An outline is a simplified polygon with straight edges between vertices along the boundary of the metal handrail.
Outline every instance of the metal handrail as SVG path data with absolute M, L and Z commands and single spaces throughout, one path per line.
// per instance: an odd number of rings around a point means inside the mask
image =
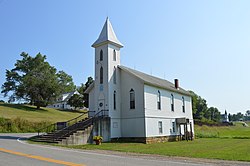
M 56 131 L 57 122 L 55 123 L 54 123 L 50 125 L 43 128 L 41 128 L 37 130 L 38 132 L 38 136 L 40 136 L 40 131 L 44 131 L 42 130 L 47 129 L 45 130 L 47 134 L 49 130 L 50 127 L 51 129 L 51 126 L 54 126 L 54 130 L 51 131 Z M 77 119 L 78 119 L 89 112 L 93 112 L 94 111 L 89 111 L 87 112 L 85 112 L 80 115 L 65 122 L 67 124 L 75 120 L 77 124 Z
M 81 127 L 82 128 L 84 128 L 91 123 L 92 125 L 94 121 L 99 114 L 102 113 L 102 116 L 105 116 L 104 112 L 109 110 L 102 110 L 98 112 L 94 115 L 94 116 L 84 121 L 83 120 L 83 124 L 80 124 L 76 123 L 70 126 L 68 126 L 62 129 L 55 132 L 54 134 L 53 141 L 56 139 L 56 135 L 60 136 L 59 137 L 57 138 L 63 137 L 70 134 L 75 132 L 76 131 Z M 60 135 L 60 131 L 61 133 L 62 131 L 66 131 L 66 133 L 64 133 L 61 135 Z M 76 128 L 72 129 L 69 128 L 72 128 L 74 126 L 75 126 L 78 125 Z M 94 111 L 89 111 L 92 112 L 96 112 Z M 82 126 L 79 126 L 80 125 Z

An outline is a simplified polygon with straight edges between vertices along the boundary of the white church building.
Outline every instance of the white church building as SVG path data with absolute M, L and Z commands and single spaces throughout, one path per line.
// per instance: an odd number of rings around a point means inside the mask
M 108 17 L 99 36 L 92 46 L 95 50 L 95 58 L 94 62 L 95 70 L 95 74 L 94 81 L 85 92 L 89 95 L 89 117 L 99 112 L 98 116 L 105 115 L 105 117 L 100 119 L 95 123 L 93 135 L 102 135 L 105 141 L 109 141 L 124 140 L 147 143 L 154 142 L 161 142 L 178 139 L 192 139 L 194 134 L 194 123 L 192 113 L 192 107 L 191 94 L 179 86 L 179 82 L 176 78 L 173 83 L 163 79 L 155 77 L 121 65 L 120 62 L 120 49 L 124 46 L 117 38 Z

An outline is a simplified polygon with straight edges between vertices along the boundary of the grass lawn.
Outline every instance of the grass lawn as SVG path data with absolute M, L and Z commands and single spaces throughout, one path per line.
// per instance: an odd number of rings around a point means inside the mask
M 233 160 L 246 161 L 250 162 L 250 127 L 243 127 L 240 123 L 236 123 L 236 126 L 221 127 L 195 126 L 195 133 L 203 138 L 195 139 L 194 141 L 169 142 L 165 143 L 146 144 L 136 143 L 104 143 L 100 146 L 92 145 L 86 145 L 66 146 L 70 148 L 87 149 L 94 149 L 111 150 L 125 152 L 130 152 L 148 154 L 153 154 L 171 156 L 177 156 L 199 158 L 221 159 L 226 160 Z M 38 110 L 35 107 L 26 105 L 12 104 L 0 103 L 0 118 L 11 119 L 13 124 L 11 126 L 0 121 L 0 131 L 9 132 L 22 132 L 24 131 L 33 132 L 42 127 L 40 122 L 49 122 L 51 123 L 59 121 L 65 121 L 73 118 L 79 116 L 82 112 L 63 111 L 47 108 L 42 108 Z M 21 128 L 24 122 L 20 120 L 17 120 L 18 117 L 29 122 Z M 47 123 L 42 124 L 47 126 Z M 211 137 L 209 138 L 204 138 L 205 137 Z
M 158 143 L 152 144 L 130 143 L 104 143 L 100 146 L 94 145 L 82 145 L 66 146 L 70 148 L 85 149 L 92 149 L 111 150 L 124 152 L 128 152 L 148 154 L 154 154 L 170 156 L 177 156 L 197 158 L 205 158 L 214 159 L 231 160 L 246 161 L 250 161 L 250 139 L 231 139 L 209 138 L 203 138 L 201 139 L 197 139 L 193 141 L 185 142 L 187 141 L 176 142 Z
M 218 159 L 227 160 L 231 160 L 246 161 L 250 162 L 250 127 L 243 127 L 241 123 L 236 123 L 235 126 L 210 127 L 208 126 L 195 126 L 195 132 L 204 138 L 195 139 L 194 141 L 169 142 L 165 143 L 146 144 L 136 143 L 104 143 L 100 146 L 92 145 L 83 145 L 69 146 L 70 148 L 85 149 L 94 149 L 109 150 L 125 152 L 130 152 L 146 154 L 153 154 L 169 156 L 176 156 L 198 158 Z M 209 137 L 205 139 L 204 137 Z
M 220 126 L 222 127 L 212 126 L 213 127 L 202 125 L 204 126 L 201 126 L 195 125 L 195 135 L 202 138 L 249 138 L 250 140 L 250 127 L 243 127 L 241 123 L 242 122 L 236 122 L 234 126 Z M 250 126 L 249 122 L 248 125 Z
M 36 109 L 36 107 L 27 105 L 13 104 L 0 103 L 0 116 L 1 118 L 12 119 L 20 118 L 31 122 L 35 122 L 48 121 L 52 123 L 59 121 L 66 121 L 75 117 L 79 116 L 81 113 L 82 112 L 70 111 L 61 111 L 50 108 L 46 108 L 42 107 L 41 109 Z

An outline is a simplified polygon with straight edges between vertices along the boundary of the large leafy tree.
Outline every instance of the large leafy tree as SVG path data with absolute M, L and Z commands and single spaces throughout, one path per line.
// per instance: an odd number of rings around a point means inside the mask
M 221 115 L 218 109 L 214 107 L 211 107 L 207 109 L 204 115 L 205 118 L 211 120 L 216 121 L 214 122 L 219 122 L 221 118 Z
M 217 122 L 219 122 L 221 117 L 221 115 L 218 109 L 214 107 L 210 107 L 208 108 L 206 100 L 196 94 L 192 91 L 188 91 L 192 94 L 192 101 L 193 117 L 194 119 L 199 120 L 205 119 L 210 120 Z
M 199 96 L 192 91 L 188 91 L 192 94 L 192 102 L 193 114 L 193 118 L 195 119 L 199 119 L 201 120 L 203 118 L 206 111 L 208 109 L 207 104 L 205 99 L 204 99 L 200 96 Z
M 39 108 L 42 106 L 46 106 L 50 103 L 54 101 L 61 93 L 71 91 L 75 89 L 75 86 L 73 82 L 72 77 L 68 75 L 62 71 L 57 72 L 57 70 L 46 61 L 46 56 L 39 53 L 34 57 L 29 56 L 27 53 L 23 52 L 21 55 L 22 59 L 17 61 L 15 64 L 15 68 L 10 70 L 6 70 L 6 82 L 2 86 L 2 92 L 6 97 L 10 91 L 12 93 L 9 98 L 10 103 L 11 102 L 22 99 L 28 101 Z
M 74 84 L 71 76 L 67 74 L 63 71 L 60 71 L 56 74 L 59 82 L 59 88 L 60 88 L 59 90 L 63 93 L 71 92 L 75 90 L 76 88 L 76 86 Z

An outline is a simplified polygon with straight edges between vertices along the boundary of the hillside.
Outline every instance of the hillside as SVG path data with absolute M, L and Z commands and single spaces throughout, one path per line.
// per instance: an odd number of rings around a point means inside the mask
M 75 117 L 79 116 L 81 113 L 82 112 L 72 111 L 62 111 L 54 109 L 41 107 L 43 108 L 37 110 L 36 107 L 30 106 L 28 105 L 14 104 L 0 103 L 0 118 L 10 119 L 14 119 L 19 118 L 30 121 L 31 122 L 38 122 L 47 121 L 53 123 L 59 121 L 66 121 Z
M 219 126 L 207 126 L 205 125 L 201 126 L 195 125 L 195 133 L 196 137 L 201 138 L 237 138 L 246 139 L 250 139 L 250 127 L 244 127 L 242 124 L 242 122 L 234 122 L 234 125 L 232 126 L 223 126 L 217 127 Z M 250 125 L 250 122 L 248 122 L 248 125 Z

